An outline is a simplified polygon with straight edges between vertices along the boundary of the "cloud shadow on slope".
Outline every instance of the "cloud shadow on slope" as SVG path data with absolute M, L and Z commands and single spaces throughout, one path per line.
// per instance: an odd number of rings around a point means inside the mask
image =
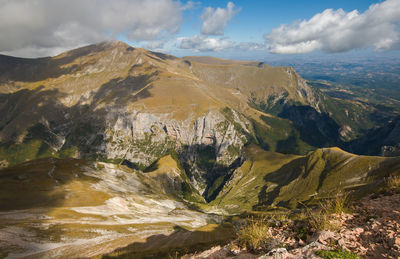
M 281 188 L 286 185 L 287 185 L 300 176 L 303 171 L 302 167 L 306 163 L 307 159 L 306 157 L 301 157 L 291 161 L 272 173 L 267 174 L 264 178 L 264 182 L 270 182 L 277 185 L 272 191 L 266 192 L 269 184 L 265 184 L 260 191 L 258 195 L 258 204 L 252 207 L 255 210 L 262 206 L 268 206 L 272 205 L 277 197 L 279 196 Z
M 102 157 L 102 146 L 107 125 L 105 118 L 109 110 L 116 109 L 129 102 L 134 102 L 140 99 L 151 97 L 149 90 L 154 74 L 136 77 L 130 76 L 124 79 L 113 79 L 101 86 L 97 92 L 92 95 L 93 100 L 89 105 L 83 97 L 74 106 L 66 106 L 59 100 L 68 97 L 66 93 L 62 93 L 57 89 L 47 90 L 42 86 L 32 90 L 25 89 L 12 93 L 0 94 L 0 113 L 4 116 L 0 116 L 0 161 L 11 159 L 11 165 L 28 160 L 40 157 L 52 156 L 57 154 L 63 157 L 73 157 L 78 154 L 84 158 L 91 158 Z
M 287 119 L 293 122 L 295 129 L 299 132 L 301 140 L 312 146 L 319 147 L 332 146 L 332 145 L 336 146 L 341 143 L 340 138 L 339 132 L 340 126 L 326 113 L 320 113 L 312 107 L 308 106 L 301 106 L 293 105 L 284 108 L 281 113 L 278 114 L 279 117 Z
M 126 247 L 117 249 L 108 254 L 101 257 L 105 259 L 112 258 L 167 258 L 171 256 L 187 254 L 188 253 L 193 253 L 207 249 L 215 245 L 223 245 L 227 243 L 235 237 L 235 232 L 232 224 L 213 225 L 210 229 L 205 228 L 201 228 L 198 230 L 190 231 L 176 225 L 173 232 L 168 235 L 153 235 L 149 237 L 143 242 L 134 242 Z
M 81 70 L 85 64 L 80 63 L 67 66 L 69 64 L 74 63 L 76 59 L 85 56 L 103 51 L 107 48 L 107 43 L 95 44 L 83 47 L 70 51 L 64 53 L 63 55 L 51 58 L 52 57 L 34 58 L 21 58 L 3 55 L 0 55 L 0 82 L 4 80 L 8 81 L 31 82 L 35 82 L 58 77 L 68 74 L 77 72 Z

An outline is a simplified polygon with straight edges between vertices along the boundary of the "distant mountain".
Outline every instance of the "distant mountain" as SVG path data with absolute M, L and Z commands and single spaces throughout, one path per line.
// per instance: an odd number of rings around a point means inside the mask
M 367 154 L 389 156 L 400 156 L 400 117 L 397 117 L 381 127 L 378 127 L 369 131 L 367 134 L 359 139 L 354 140 L 348 143 L 348 149 L 359 154 Z

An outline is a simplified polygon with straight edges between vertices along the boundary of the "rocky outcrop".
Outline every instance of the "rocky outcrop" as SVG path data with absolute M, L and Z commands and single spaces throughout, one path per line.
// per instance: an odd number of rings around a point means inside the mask
M 350 213 L 331 214 L 330 222 L 331 226 L 337 226 L 330 230 L 322 230 L 318 231 L 314 230 L 310 232 L 306 231 L 306 227 L 299 222 L 288 220 L 275 220 L 273 216 L 270 223 L 269 234 L 271 240 L 275 240 L 275 247 L 267 248 L 261 248 L 257 251 L 250 251 L 245 248 L 240 248 L 235 240 L 226 246 L 216 246 L 204 251 L 193 254 L 188 254 L 181 257 L 182 258 L 252 258 L 257 259 L 304 258 L 398 258 L 400 255 L 400 224 L 399 226 L 400 208 L 398 189 L 395 193 L 392 191 L 383 195 L 374 195 L 364 198 L 360 201 L 355 203 Z
M 189 164 L 192 168 L 191 180 L 199 190 L 204 191 L 205 185 L 204 175 L 206 170 L 202 169 L 197 163 L 201 150 L 205 147 L 211 147 L 215 157 L 214 163 L 222 166 L 229 167 L 234 161 L 240 157 L 242 147 L 247 141 L 238 130 L 250 131 L 246 128 L 235 128 L 235 124 L 246 126 L 247 121 L 239 116 L 235 111 L 230 111 L 235 115 L 232 122 L 228 121 L 221 111 L 211 109 L 208 113 L 195 119 L 191 118 L 181 121 L 171 118 L 171 114 L 157 114 L 145 113 L 137 111 L 127 114 L 122 111 L 111 111 L 107 112 L 106 121 L 106 127 L 103 137 L 106 141 L 99 146 L 99 151 L 106 157 L 110 159 L 123 159 L 133 163 L 141 165 L 145 167 L 149 165 L 172 150 L 178 150 L 181 155 L 182 162 Z

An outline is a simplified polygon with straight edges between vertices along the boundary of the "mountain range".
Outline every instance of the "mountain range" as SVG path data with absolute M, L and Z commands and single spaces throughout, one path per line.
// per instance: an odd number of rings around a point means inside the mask
M 385 179 L 400 173 L 400 118 L 398 112 L 359 100 L 332 97 L 306 81 L 292 67 L 274 67 L 262 62 L 226 60 L 208 57 L 177 57 L 133 47 L 118 41 L 109 41 L 72 50 L 53 57 L 28 59 L 0 55 L 0 168 L 0 226 L 4 234 L 0 237 L 1 255 L 18 256 L 54 257 L 58 254 L 87 257 L 105 254 L 154 234 L 166 234 L 178 226 L 201 232 L 212 232 L 221 226 L 222 216 L 273 209 L 294 210 L 303 204 L 310 204 L 341 190 L 350 190 L 355 197 L 360 197 L 385 185 Z M 209 242 L 219 241 L 231 235 L 231 229 L 226 227 Z M 178 236 L 188 234 L 178 230 Z

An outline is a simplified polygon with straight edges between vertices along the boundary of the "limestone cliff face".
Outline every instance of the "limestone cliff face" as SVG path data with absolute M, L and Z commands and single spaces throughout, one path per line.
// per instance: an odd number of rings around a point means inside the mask
M 199 151 L 207 147 L 215 154 L 207 154 L 215 158 L 214 163 L 222 166 L 229 167 L 234 161 L 240 157 L 242 148 L 247 141 L 240 130 L 251 132 L 248 128 L 249 122 L 244 118 L 239 116 L 235 111 L 231 111 L 234 115 L 232 123 L 228 120 L 221 111 L 211 109 L 208 113 L 197 118 L 191 118 L 181 121 L 171 118 L 171 114 L 154 114 L 135 111 L 128 114 L 124 111 L 120 111 L 108 112 L 105 121 L 106 126 L 103 136 L 104 142 L 98 146 L 98 152 L 109 159 L 121 159 L 144 166 L 149 166 L 162 156 L 173 150 L 177 150 L 182 153 L 181 160 L 185 163 L 189 164 L 192 168 L 191 180 L 200 191 L 204 191 L 205 183 L 203 175 L 207 173 L 198 163 Z M 94 139 L 95 135 L 90 138 Z M 80 154 L 84 156 L 88 154 Z M 239 127 L 236 125 L 243 125 Z
M 145 113 L 137 111 L 127 114 L 123 111 L 117 112 L 108 112 L 106 118 L 106 129 L 104 134 L 105 144 L 100 146 L 100 150 L 106 154 L 108 158 L 119 158 L 123 157 L 129 161 L 146 165 L 154 161 L 158 155 L 154 147 L 160 146 L 159 152 L 165 151 L 169 148 L 181 148 L 184 146 L 212 146 L 215 148 L 218 162 L 228 165 L 237 157 L 229 156 L 228 147 L 232 145 L 243 146 L 246 141 L 241 134 L 235 130 L 233 123 L 227 122 L 223 114 L 220 111 L 212 110 L 203 116 L 193 119 L 189 118 L 186 120 L 181 121 L 171 118 L 170 114 L 157 114 Z M 245 126 L 244 122 L 238 120 L 237 123 L 241 123 Z M 249 131 L 246 127 L 245 130 Z

